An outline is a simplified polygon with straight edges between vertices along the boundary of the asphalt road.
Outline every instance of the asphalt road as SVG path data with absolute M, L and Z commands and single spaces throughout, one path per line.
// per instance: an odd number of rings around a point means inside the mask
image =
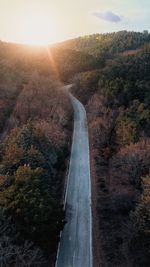
M 66 218 L 67 222 L 61 235 L 61 237 L 57 255 L 56 267 L 92 267 L 92 227 L 91 204 L 91 185 L 90 174 L 89 151 L 89 143 L 87 123 L 86 112 L 82 104 L 74 97 L 70 93 L 70 95 L 74 110 L 74 128 L 72 148 L 69 171 L 65 202 L 66 214 Z

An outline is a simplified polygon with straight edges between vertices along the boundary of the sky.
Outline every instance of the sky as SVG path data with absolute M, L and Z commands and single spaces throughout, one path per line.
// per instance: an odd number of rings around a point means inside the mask
M 0 0 L 0 40 L 5 41 L 21 43 L 40 44 L 55 43 L 63 40 L 94 33 L 103 33 L 124 30 L 142 31 L 150 29 L 150 0 Z

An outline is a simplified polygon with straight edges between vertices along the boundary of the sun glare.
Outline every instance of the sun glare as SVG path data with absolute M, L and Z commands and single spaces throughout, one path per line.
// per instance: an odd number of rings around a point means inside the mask
M 25 18 L 23 18 L 21 24 L 20 23 L 21 30 L 21 34 L 20 39 L 21 43 L 32 45 L 46 45 L 52 42 L 53 42 L 54 37 L 54 33 L 55 29 L 54 24 L 52 20 L 48 15 L 36 12 L 35 14 L 27 14 Z

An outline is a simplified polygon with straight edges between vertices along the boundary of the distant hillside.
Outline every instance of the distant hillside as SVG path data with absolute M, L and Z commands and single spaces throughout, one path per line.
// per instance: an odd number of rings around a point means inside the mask
M 60 80 L 66 81 L 72 77 L 77 73 L 88 71 L 95 69 L 103 68 L 105 65 L 107 60 L 113 59 L 117 57 L 122 53 L 127 54 L 140 49 L 150 41 L 150 34 L 146 31 L 142 33 L 134 32 L 121 31 L 121 32 L 106 34 L 96 34 L 77 38 L 44 48 L 37 47 L 33 48 L 29 46 L 25 45 L 19 45 L 0 42 L 0 54 L 1 68 L 5 65 L 10 64 L 8 69 L 12 69 L 12 68 L 15 63 L 15 68 L 20 70 L 20 73 L 25 71 L 28 72 L 32 68 L 45 75 L 49 74 L 57 75 Z
M 78 51 L 82 51 L 87 52 L 87 53 L 97 57 L 101 55 L 114 56 L 114 54 L 116 54 L 129 50 L 134 50 L 141 47 L 146 43 L 150 41 L 150 34 L 146 31 L 142 32 L 144 33 L 138 32 L 119 31 L 121 32 L 117 32 L 105 34 L 97 34 L 89 35 L 70 40 L 62 43 L 58 46 L 68 49 L 72 49 Z
M 71 78 L 77 73 L 96 69 L 100 69 L 107 65 L 108 60 L 114 60 L 122 55 L 126 55 L 135 53 L 141 49 L 145 46 L 150 42 L 150 35 L 146 30 L 142 33 L 138 32 L 134 32 L 120 31 L 122 32 L 103 34 L 95 34 L 81 37 L 70 40 L 57 44 L 54 46 L 50 46 L 51 51 L 60 74 L 61 79 L 65 81 Z

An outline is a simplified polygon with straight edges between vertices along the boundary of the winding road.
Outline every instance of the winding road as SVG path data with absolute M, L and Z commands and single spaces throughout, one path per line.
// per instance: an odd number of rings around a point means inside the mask
M 69 170 L 65 201 L 66 217 L 67 222 L 61 235 L 57 256 L 56 267 L 92 267 L 92 226 L 91 203 L 91 184 L 90 173 L 89 150 L 89 143 L 87 123 L 86 112 L 83 105 L 74 97 L 70 93 L 70 97 L 73 105 L 74 113 L 74 131 L 73 136 L 71 156 Z

